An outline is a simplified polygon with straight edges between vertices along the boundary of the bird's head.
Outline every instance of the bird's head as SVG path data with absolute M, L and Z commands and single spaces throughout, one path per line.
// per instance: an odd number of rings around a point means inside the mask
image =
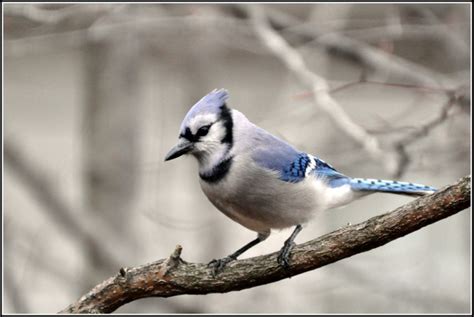
M 221 89 L 219 90 L 214 90 L 205 96 L 194 105 L 186 115 L 181 125 L 178 143 L 168 153 L 165 158 L 165 162 L 179 157 L 185 154 L 193 154 L 200 162 L 207 161 L 213 157 L 224 156 L 227 151 L 232 147 L 233 141 L 233 122 L 231 112 L 225 103 L 228 98 L 227 90 Z

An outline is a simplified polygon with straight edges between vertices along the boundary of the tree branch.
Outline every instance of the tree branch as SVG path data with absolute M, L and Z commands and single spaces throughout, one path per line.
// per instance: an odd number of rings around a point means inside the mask
M 352 119 L 337 101 L 331 96 L 329 85 L 325 79 L 308 68 L 301 54 L 295 49 L 289 45 L 287 41 L 272 28 L 262 7 L 257 5 L 245 6 L 248 14 L 255 28 L 256 34 L 275 56 L 279 58 L 285 65 L 302 83 L 311 88 L 313 101 L 319 108 L 323 110 L 342 131 L 356 142 L 374 159 L 383 164 L 391 174 L 398 170 L 398 157 L 393 153 L 382 148 L 378 139 L 369 133 Z
M 179 245 L 169 258 L 133 268 L 122 268 L 119 273 L 98 285 L 76 302 L 64 309 L 61 313 L 108 313 L 129 302 L 146 297 L 168 297 L 185 294 L 225 293 L 249 288 L 274 282 L 324 266 L 359 253 L 373 249 L 470 207 L 471 183 L 471 175 L 462 178 L 456 184 L 446 187 L 431 195 L 422 197 L 396 209 L 392 212 L 374 217 L 362 223 L 345 227 L 316 239 L 297 246 L 292 250 L 291 267 L 286 271 L 279 266 L 276 261 L 277 253 L 231 262 L 222 273 L 215 278 L 206 264 L 188 263 L 180 258 L 181 249 Z
M 286 13 L 267 6 L 265 11 L 268 15 L 269 21 L 274 30 L 281 30 L 281 35 L 286 38 L 290 35 L 299 35 L 300 39 L 304 43 L 310 42 L 324 47 L 332 54 L 360 64 L 365 69 L 375 73 L 382 73 L 400 77 L 415 83 L 427 85 L 436 85 L 447 88 L 454 88 L 460 85 L 459 80 L 438 72 L 416 63 L 396 55 L 385 52 L 355 38 L 350 37 L 337 32 L 321 30 L 310 23 L 304 23 L 299 19 Z M 240 13 L 245 12 L 245 6 L 235 7 Z

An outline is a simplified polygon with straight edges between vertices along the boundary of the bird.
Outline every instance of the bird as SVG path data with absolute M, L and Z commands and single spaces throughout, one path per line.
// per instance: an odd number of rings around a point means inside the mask
M 169 161 L 185 155 L 192 155 L 197 159 L 200 185 L 203 192 L 215 207 L 235 222 L 257 233 L 257 237 L 233 253 L 220 259 L 210 261 L 209 265 L 216 275 L 225 269 L 226 265 L 254 246 L 267 239 L 272 231 L 295 227 L 278 254 L 277 261 L 280 266 L 286 269 L 290 267 L 290 254 L 295 244 L 294 240 L 301 230 L 319 212 L 343 206 L 355 200 L 373 193 L 387 193 L 414 196 L 421 196 L 434 193 L 436 189 L 429 186 L 399 181 L 349 177 L 338 171 L 332 166 L 316 156 L 298 150 L 288 143 L 251 122 L 242 112 L 228 107 L 229 92 L 225 89 L 214 89 L 193 105 L 184 117 L 179 130 L 178 143 L 165 155 L 165 161 Z

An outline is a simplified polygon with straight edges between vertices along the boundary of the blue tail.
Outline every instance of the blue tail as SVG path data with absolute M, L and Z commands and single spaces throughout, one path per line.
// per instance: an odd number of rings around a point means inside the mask
M 414 196 L 422 196 L 430 194 L 436 191 L 436 188 L 419 184 L 387 180 L 382 180 L 359 178 L 352 178 L 350 181 L 351 188 L 355 191 L 366 192 L 381 192 Z

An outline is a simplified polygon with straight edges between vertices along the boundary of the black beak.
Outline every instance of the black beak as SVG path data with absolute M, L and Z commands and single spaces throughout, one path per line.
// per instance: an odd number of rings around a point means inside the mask
M 167 154 L 164 161 L 168 161 L 179 157 L 189 152 L 193 149 L 193 143 L 185 139 L 180 139 L 179 143 L 170 150 Z

